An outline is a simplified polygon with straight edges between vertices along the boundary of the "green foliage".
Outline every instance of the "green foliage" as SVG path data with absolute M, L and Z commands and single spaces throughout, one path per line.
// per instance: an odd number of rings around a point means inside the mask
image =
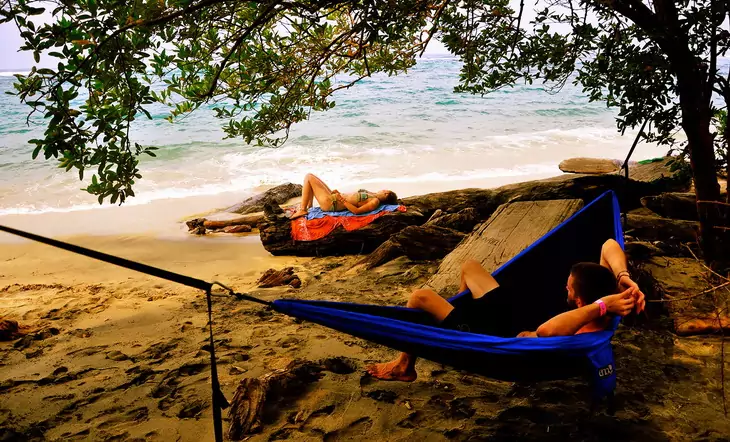
M 730 83 L 717 72 L 716 61 L 730 47 L 730 33 L 718 29 L 728 13 L 722 1 L 629 0 L 597 1 L 557 0 L 542 4 L 533 21 L 524 20 L 524 0 L 516 11 L 509 0 L 469 0 L 458 2 L 419 0 L 376 2 L 372 0 L 239 1 L 229 0 L 83 0 L 75 1 L 1 0 L 0 21 L 14 21 L 25 41 L 24 50 L 32 51 L 37 62 L 42 54 L 59 59 L 56 69 L 34 69 L 26 76 L 17 76 L 16 95 L 48 121 L 44 139 L 31 140 L 35 155 L 58 159 L 60 168 L 77 169 L 82 180 L 85 168 L 96 169 L 86 190 L 114 202 L 133 195 L 132 186 L 141 176 L 137 168 L 139 154 L 155 155 L 152 147 L 142 147 L 129 139 L 129 126 L 137 117 L 150 118 L 149 106 L 160 103 L 169 107 L 169 122 L 185 117 L 204 104 L 213 105 L 216 116 L 223 120 L 226 137 L 241 137 L 247 143 L 277 146 L 286 140 L 290 126 L 335 105 L 331 94 L 375 73 L 398 74 L 408 70 L 434 35 L 464 62 L 457 91 L 481 94 L 522 82 L 543 84 L 549 91 L 559 90 L 568 80 L 580 85 L 590 98 L 618 108 L 617 128 L 622 132 L 651 119 L 645 138 L 672 145 L 689 111 L 708 116 L 695 126 L 709 126 L 712 90 L 730 101 Z M 43 25 L 33 20 L 51 4 L 53 20 Z M 697 99 L 693 109 L 682 111 L 681 99 Z
M 143 147 L 129 139 L 130 126 L 136 118 L 151 118 L 149 107 L 160 103 L 169 107 L 169 122 L 183 118 L 204 104 L 211 104 L 217 116 L 227 121 L 224 128 L 227 137 L 242 137 L 245 142 L 277 146 L 286 140 L 290 126 L 309 117 L 311 112 L 333 108 L 332 94 L 374 73 L 398 74 L 414 65 L 417 54 L 424 48 L 430 34 L 421 32 L 439 11 L 438 5 L 416 0 L 394 2 L 379 10 L 376 2 L 326 1 L 142 0 L 123 2 L 115 0 L 44 1 L 30 0 L 0 0 L 0 22 L 15 22 L 25 43 L 21 49 L 32 52 L 37 63 L 42 56 L 58 59 L 56 68 L 32 69 L 28 75 L 18 75 L 14 93 L 35 112 L 46 118 L 47 128 L 43 138 L 31 140 L 34 158 L 42 153 L 46 159 L 55 158 L 65 170 L 77 169 L 82 180 L 86 169 L 95 171 L 86 190 L 114 203 L 135 195 L 131 187 L 141 176 L 137 167 L 139 154 L 154 155 L 154 147 Z M 35 18 L 47 9 L 52 13 L 52 21 L 41 25 Z
M 730 169 L 730 145 L 729 141 L 730 133 L 727 132 L 728 114 L 727 109 L 715 110 L 713 121 L 718 135 L 715 138 L 715 144 L 718 173 L 728 178 L 728 172 Z

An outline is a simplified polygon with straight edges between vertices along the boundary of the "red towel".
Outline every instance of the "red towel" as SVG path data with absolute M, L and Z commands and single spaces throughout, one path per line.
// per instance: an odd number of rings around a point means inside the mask
M 375 214 L 362 216 L 339 217 L 325 216 L 322 218 L 310 220 L 306 220 L 305 216 L 292 221 L 292 236 L 294 240 L 301 241 L 313 241 L 323 238 L 333 231 L 338 226 L 342 226 L 345 230 L 350 231 L 356 230 L 365 226 L 371 223 L 376 219 L 390 212 L 383 211 Z M 406 212 L 406 207 L 402 205 L 398 207 L 397 211 L 402 212 Z

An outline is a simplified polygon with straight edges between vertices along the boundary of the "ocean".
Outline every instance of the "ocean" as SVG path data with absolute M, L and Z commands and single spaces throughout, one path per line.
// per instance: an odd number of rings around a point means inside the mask
M 164 120 L 165 108 L 152 108 L 153 120 L 138 119 L 131 132 L 135 142 L 159 147 L 157 158 L 143 157 L 140 169 L 143 177 L 135 186 L 136 197 L 128 200 L 126 206 L 151 205 L 159 201 L 178 200 L 182 206 L 189 198 L 214 197 L 217 204 L 237 202 L 254 193 L 285 182 L 300 182 L 306 173 L 315 173 L 332 187 L 345 191 L 361 187 L 390 188 L 403 195 L 478 186 L 485 187 L 557 175 L 560 160 L 577 156 L 624 159 L 636 132 L 622 136 L 615 130 L 615 110 L 607 108 L 604 103 L 591 103 L 579 87 L 568 84 L 557 94 L 548 93 L 541 85 L 526 85 L 500 90 L 484 96 L 454 93 L 461 62 L 449 56 L 424 57 L 405 76 L 376 76 L 336 95 L 336 107 L 292 128 L 288 142 L 280 148 L 253 147 L 238 139 L 223 140 L 222 121 L 217 119 L 208 107 L 172 124 Z M 43 134 L 43 119 L 26 126 L 27 108 L 5 92 L 12 89 L 12 72 L 0 73 L 0 216 L 99 210 L 96 198 L 79 189 L 88 185 L 79 181 L 77 173 L 59 170 L 53 160 L 31 159 L 32 147 L 26 141 Z M 641 144 L 632 158 L 638 160 L 664 155 L 667 147 Z M 92 178 L 88 170 L 84 178 Z

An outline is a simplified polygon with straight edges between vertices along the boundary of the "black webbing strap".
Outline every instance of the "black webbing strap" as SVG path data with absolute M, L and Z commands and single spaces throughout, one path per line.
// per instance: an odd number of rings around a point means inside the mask
M 628 186 L 629 174 L 629 169 L 628 164 L 630 159 L 634 152 L 634 151 L 638 144 L 645 128 L 649 120 L 649 117 L 647 117 L 642 125 L 640 130 L 637 135 L 627 156 L 621 167 L 624 171 L 626 180 L 625 186 Z M 627 230 L 627 213 L 623 212 L 623 218 L 624 230 Z
M 272 304 L 246 294 L 238 293 L 218 282 L 211 283 L 198 279 L 144 264 L 101 252 L 34 234 L 0 225 L 0 230 L 5 232 L 102 261 L 136 271 L 202 290 L 206 292 L 209 325 L 212 397 L 215 442 L 223 442 L 222 419 L 222 409 L 227 408 L 229 404 L 221 390 L 218 376 L 214 346 L 214 342 L 212 314 L 212 286 L 218 285 L 226 289 L 232 295 L 239 299 L 255 302 L 266 305 Z
M 59 248 L 129 269 L 155 276 L 185 285 L 191 287 L 206 291 L 211 289 L 212 284 L 205 281 L 158 268 L 112 255 L 75 245 L 19 230 L 0 225 L 0 230 L 12 234 Z

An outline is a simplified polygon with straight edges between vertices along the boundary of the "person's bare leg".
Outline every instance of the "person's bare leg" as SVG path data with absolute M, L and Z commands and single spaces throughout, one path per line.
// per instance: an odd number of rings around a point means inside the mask
M 469 289 L 473 298 L 476 299 L 480 298 L 490 291 L 493 290 L 499 286 L 499 284 L 490 273 L 483 268 L 480 263 L 474 260 L 466 260 L 462 266 L 461 273 L 461 283 L 460 292 Z
M 406 353 L 401 353 L 395 360 L 385 363 L 371 365 L 366 368 L 367 372 L 375 378 L 383 380 L 393 380 L 411 382 L 417 378 L 417 374 L 415 369 L 416 357 Z M 437 322 L 442 322 L 454 308 L 451 304 L 432 290 L 426 289 L 420 289 L 412 292 L 406 307 L 419 309 L 428 312 Z
M 313 204 L 313 200 L 316 198 L 322 210 L 328 210 L 332 206 L 331 195 L 332 193 L 328 186 L 319 178 L 312 174 L 307 174 L 304 179 L 302 193 L 302 199 L 299 210 L 292 215 L 290 219 L 295 219 L 306 215 L 309 209 Z

